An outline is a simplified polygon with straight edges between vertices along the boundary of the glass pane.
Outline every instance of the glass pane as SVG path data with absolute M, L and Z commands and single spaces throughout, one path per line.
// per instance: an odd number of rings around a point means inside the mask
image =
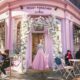
M 79 27 L 75 25 L 74 24 L 73 31 L 73 35 L 74 47 L 74 51 L 77 51 L 80 47 L 80 27 Z
M 5 21 L 1 21 L 0 24 L 0 48 L 4 48 L 5 46 Z

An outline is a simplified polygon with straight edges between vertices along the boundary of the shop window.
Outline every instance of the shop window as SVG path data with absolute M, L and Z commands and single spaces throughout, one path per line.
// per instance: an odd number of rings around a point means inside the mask
M 20 37 L 21 39 L 20 28 L 21 26 L 21 22 L 18 18 L 16 21 L 15 19 L 15 23 L 16 25 L 13 30 L 14 30 L 14 34 L 13 45 L 13 52 L 18 54 L 20 51 L 21 43 L 21 41 Z
M 73 35 L 74 47 L 75 51 L 77 51 L 80 47 L 80 27 L 75 25 L 74 24 L 73 31 Z
M 19 46 L 20 42 L 20 30 L 21 22 L 18 22 L 17 27 L 17 45 L 19 48 L 20 44 Z
M 4 48 L 5 46 L 5 21 L 1 21 L 0 24 L 0 48 Z

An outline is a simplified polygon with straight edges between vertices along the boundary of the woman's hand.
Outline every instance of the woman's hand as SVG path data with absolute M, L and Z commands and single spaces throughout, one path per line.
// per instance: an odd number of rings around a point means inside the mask
M 69 58 L 68 55 L 67 58 Z

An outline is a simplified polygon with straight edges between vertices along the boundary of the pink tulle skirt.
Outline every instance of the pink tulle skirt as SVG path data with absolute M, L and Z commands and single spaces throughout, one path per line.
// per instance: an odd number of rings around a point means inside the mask
M 32 64 L 32 68 L 36 70 L 44 70 L 49 68 L 48 63 L 48 55 L 44 53 L 43 49 L 39 49 L 37 52 L 37 53 L 34 59 Z

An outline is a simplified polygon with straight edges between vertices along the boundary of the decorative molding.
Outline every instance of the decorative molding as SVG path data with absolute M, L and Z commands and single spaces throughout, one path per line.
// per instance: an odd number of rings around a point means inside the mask
M 80 12 L 80 11 L 79 11 L 73 7 L 73 6 L 69 4 L 70 3 L 64 0 L 63 1 L 61 0 L 50 0 L 49 3 L 47 3 L 43 4 L 43 3 L 39 1 L 35 2 L 35 0 L 33 1 L 34 0 L 29 1 L 31 0 L 27 0 L 28 2 L 26 4 L 26 0 L 23 1 L 19 0 L 21 1 L 16 0 L 12 0 L 14 1 L 10 1 L 9 3 L 6 3 L 6 6 L 4 2 L 4 8 L 2 3 L 2 6 L 0 8 L 0 14 L 5 12 L 9 10 L 9 9 L 13 10 L 14 9 L 19 8 L 20 4 L 21 6 L 30 5 L 46 5 L 54 7 L 58 7 L 58 8 L 63 10 L 64 11 L 65 10 L 65 6 L 66 4 L 72 7 L 72 8 L 76 13 L 76 11 Z M 73 16 L 79 20 L 80 20 L 80 17 L 73 12 L 68 9 L 66 9 L 66 11 L 73 15 Z M 52 4 L 52 2 L 57 2 L 61 4 L 63 6 L 60 6 Z M 47 1 L 48 2 L 47 0 L 45 2 Z M 60 3 L 60 1 L 61 1 L 61 2 Z M 39 4 L 39 2 L 40 2 L 40 3 Z M 15 5 L 14 6 L 14 4 L 15 4 Z

